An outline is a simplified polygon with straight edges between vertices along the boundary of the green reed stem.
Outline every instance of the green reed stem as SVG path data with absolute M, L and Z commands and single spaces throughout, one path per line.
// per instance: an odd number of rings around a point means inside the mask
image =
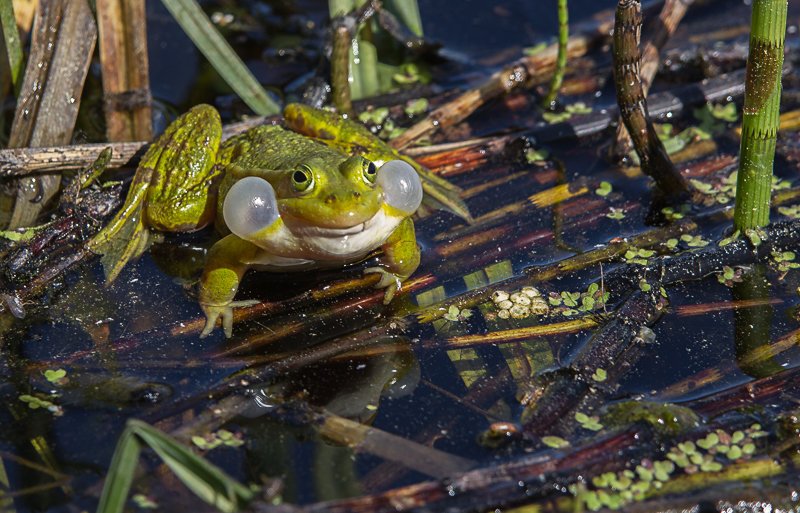
M 562 84 L 564 75 L 567 57 L 567 44 L 569 36 L 568 17 L 567 0 L 558 0 L 559 39 L 558 50 L 553 76 L 550 83 L 548 93 L 544 98 L 542 104 L 543 108 L 550 108 L 555 101 Z
M 734 222 L 736 229 L 743 230 L 766 226 L 769 221 L 769 213 L 773 162 L 779 122 L 779 113 L 781 90 L 781 81 L 788 0 L 754 0 L 752 9 L 750 46 L 747 64 L 745 94 Z

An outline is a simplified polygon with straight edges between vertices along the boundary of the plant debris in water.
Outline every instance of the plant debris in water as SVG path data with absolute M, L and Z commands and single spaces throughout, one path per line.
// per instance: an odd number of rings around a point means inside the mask
M 397 91 L 353 103 L 359 119 L 374 133 L 457 185 L 474 218 L 470 223 L 444 210 L 419 211 L 415 230 L 423 248 L 421 265 L 389 306 L 362 270 L 374 260 L 342 269 L 286 274 L 251 273 L 243 282 L 242 296 L 257 303 L 236 313 L 236 338 L 197 338 L 203 324 L 193 288 L 213 231 L 164 237 L 110 289 L 103 288 L 101 271 L 82 246 L 119 204 L 120 183 L 89 183 L 99 168 L 134 163 L 142 145 L 111 144 L 110 153 L 64 188 L 58 207 L 36 229 L 2 232 L 0 287 L 6 432 L 0 448 L 0 469 L 7 478 L 4 506 L 19 511 L 96 508 L 105 477 L 103 508 L 179 509 L 203 499 L 225 511 L 246 507 L 267 511 L 483 511 L 532 507 L 546 512 L 633 508 L 644 511 L 737 504 L 754 512 L 753 494 L 774 509 L 796 508 L 800 381 L 797 247 L 800 243 L 798 158 L 796 94 L 787 94 L 773 185 L 773 224 L 760 229 L 731 232 L 741 88 L 731 85 L 746 65 L 733 51 L 723 77 L 718 48 L 735 48 L 736 39 L 719 42 L 698 27 L 711 27 L 706 13 L 689 11 L 685 21 L 692 40 L 679 35 L 668 43 L 669 77 L 690 77 L 688 83 L 659 83 L 648 101 L 651 115 L 662 116 L 652 128 L 696 195 L 671 200 L 656 193 L 634 157 L 617 166 L 606 159 L 618 107 L 603 91 L 613 75 L 605 48 L 612 21 L 573 26 L 572 42 L 584 49 L 571 57 L 558 113 L 544 113 L 538 105 L 555 52 L 535 51 L 490 72 L 469 62 L 428 60 L 431 47 L 404 34 L 412 46 L 409 60 L 384 67 Z M 255 36 L 253 22 L 276 29 L 272 41 L 299 58 L 305 51 L 300 35 L 322 38 L 322 29 L 295 6 L 265 5 L 246 13 L 216 5 L 214 18 L 238 48 Z M 90 166 L 100 147 L 0 151 L 0 165 L 38 172 Z M 429 71 L 434 84 L 481 72 L 488 78 L 457 93 L 417 85 Z M 710 19 L 731 34 L 742 32 L 730 6 L 712 2 Z M 787 38 L 787 62 L 797 65 L 795 34 Z M 659 109 L 673 97 L 681 97 L 681 107 L 665 116 Z M 362 38 L 392 22 L 372 18 Z M 783 86 L 792 93 L 799 85 L 789 76 Z M 309 98 L 325 89 L 308 87 Z

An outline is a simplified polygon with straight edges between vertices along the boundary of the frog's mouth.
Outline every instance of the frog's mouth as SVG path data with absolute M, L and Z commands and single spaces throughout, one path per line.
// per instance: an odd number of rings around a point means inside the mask
M 347 227 L 329 227 L 313 224 L 306 221 L 292 219 L 284 216 L 284 222 L 288 229 L 297 236 L 304 238 L 313 238 L 338 239 L 347 238 L 373 229 L 380 224 L 385 217 L 380 210 L 371 217 L 357 224 Z
M 323 237 L 332 238 L 343 237 L 346 235 L 354 235 L 363 232 L 367 223 L 360 223 L 356 225 L 346 228 L 327 228 L 320 226 L 306 226 L 293 231 L 299 235 L 314 237 Z

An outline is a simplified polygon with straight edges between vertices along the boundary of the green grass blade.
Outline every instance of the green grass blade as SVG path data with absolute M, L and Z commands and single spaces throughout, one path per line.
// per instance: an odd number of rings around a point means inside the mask
M 0 21 L 4 38 L 15 95 L 18 95 L 22 77 L 23 63 L 23 55 L 20 42 L 19 34 L 13 9 L 13 3 L 10 1 L 0 1 Z
M 423 37 L 423 31 L 421 18 L 417 0 L 386 0 L 384 3 L 385 7 L 397 17 L 401 22 L 405 24 L 412 33 L 418 37 Z
M 121 513 L 124 508 L 137 464 L 141 447 L 141 443 L 134 433 L 130 421 L 119 439 L 111 462 L 97 510 L 97 513 Z
M 250 489 L 236 481 L 221 470 L 193 452 L 180 443 L 151 426 L 141 421 L 132 419 L 128 423 L 138 437 L 160 457 L 183 483 L 199 497 L 222 511 L 231 512 L 246 506 L 253 497 L 253 493 Z
M 161 0 L 189 37 L 205 56 L 217 71 L 243 101 L 255 112 L 260 115 L 274 115 L 280 113 L 280 108 L 268 95 L 238 56 L 219 33 L 197 3 L 193 0 Z
M 352 45 L 350 52 L 351 98 L 355 100 L 366 98 L 379 94 L 381 91 L 380 82 L 378 74 L 378 60 L 377 51 L 374 45 L 370 42 L 363 39 L 359 38 L 358 45 L 358 56 L 353 51 Z
M 329 15 L 332 19 L 337 16 L 342 16 L 359 7 L 360 3 L 356 0 L 328 0 L 329 11 Z

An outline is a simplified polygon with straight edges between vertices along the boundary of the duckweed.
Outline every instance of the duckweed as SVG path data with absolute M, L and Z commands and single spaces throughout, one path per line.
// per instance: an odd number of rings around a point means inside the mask
M 214 433 L 210 433 L 204 436 L 195 435 L 191 437 L 192 442 L 199 448 L 207 451 L 222 446 L 237 447 L 244 444 L 240 434 L 236 434 L 224 429 L 222 429 Z
M 611 183 L 606 181 L 602 181 L 599 186 L 594 192 L 598 195 L 604 197 L 610 194 L 613 189 Z
M 556 436 L 552 436 L 548 435 L 541 438 L 542 443 L 549 447 L 556 448 L 561 448 L 566 447 L 570 445 L 568 441 L 562 438 Z
M 596 416 L 590 416 L 584 413 L 576 412 L 574 416 L 575 420 L 580 424 L 582 428 L 593 431 L 598 431 L 602 429 L 603 425 L 599 423 L 599 418 Z
M 44 373 L 45 379 L 50 382 L 59 385 L 63 384 L 66 380 L 66 371 L 63 369 L 47 369 Z

